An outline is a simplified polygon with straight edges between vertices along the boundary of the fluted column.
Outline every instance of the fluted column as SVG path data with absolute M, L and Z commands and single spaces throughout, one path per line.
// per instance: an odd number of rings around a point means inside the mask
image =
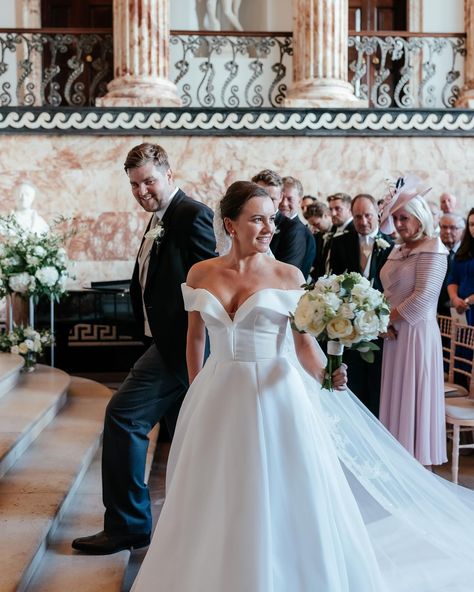
M 344 107 L 367 107 L 367 102 L 359 100 L 355 97 L 353 87 L 348 81 L 348 0 L 293 0 L 294 19 L 293 36 L 293 83 L 289 90 L 285 103 L 287 107 L 307 108 Z
M 464 0 L 464 17 L 466 36 L 466 46 L 465 67 L 465 71 L 464 75 L 465 83 L 461 90 L 461 94 L 456 104 L 457 107 L 474 109 L 474 0 Z
M 113 6 L 114 56 L 114 78 L 108 85 L 108 93 L 101 99 L 97 99 L 96 104 L 101 107 L 116 106 L 180 106 L 181 102 L 175 84 L 169 80 L 169 7 L 168 0 L 114 0 Z

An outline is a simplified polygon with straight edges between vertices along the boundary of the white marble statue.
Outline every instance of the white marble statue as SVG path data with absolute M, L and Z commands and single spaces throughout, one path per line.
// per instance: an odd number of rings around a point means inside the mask
M 15 209 L 11 212 L 22 229 L 37 234 L 43 234 L 49 230 L 49 226 L 45 221 L 32 206 L 36 195 L 36 190 L 29 182 L 22 182 L 15 191 Z
M 201 19 L 200 28 L 206 28 L 210 30 L 220 30 L 223 28 L 219 16 L 226 18 L 234 29 L 241 32 L 243 29 L 238 17 L 238 13 L 240 8 L 241 0 L 198 0 L 198 4 L 205 2 L 205 19 Z M 200 17 L 203 14 L 198 5 L 198 13 Z

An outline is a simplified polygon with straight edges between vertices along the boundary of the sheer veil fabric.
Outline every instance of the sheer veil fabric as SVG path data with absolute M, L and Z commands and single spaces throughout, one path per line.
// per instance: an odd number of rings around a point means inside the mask
M 471 549 L 474 532 L 474 493 L 448 482 L 425 470 L 349 392 L 328 392 L 306 374 L 297 361 L 288 321 L 289 311 L 294 310 L 303 290 L 263 289 L 250 296 L 231 319 L 215 296 L 206 290 L 182 286 L 187 310 L 199 310 L 211 337 L 211 355 L 188 391 L 180 414 L 168 464 L 166 500 L 151 545 L 132 590 L 136 592 L 308 592 L 470 592 L 474 589 L 474 566 Z

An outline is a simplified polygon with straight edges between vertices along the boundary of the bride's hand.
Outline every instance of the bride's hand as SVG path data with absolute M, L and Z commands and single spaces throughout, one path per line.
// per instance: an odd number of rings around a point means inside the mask
M 341 366 L 332 373 L 333 387 L 336 390 L 346 390 L 347 384 L 347 365 L 343 363 Z

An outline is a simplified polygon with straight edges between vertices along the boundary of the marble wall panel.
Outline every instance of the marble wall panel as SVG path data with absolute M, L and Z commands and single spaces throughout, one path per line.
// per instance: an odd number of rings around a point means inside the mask
M 0 212 L 4 213 L 14 209 L 14 189 L 20 181 L 27 179 L 37 187 L 37 197 L 34 206 L 49 223 L 60 214 L 73 218 L 78 231 L 69 244 L 70 257 L 77 262 L 75 285 L 83 285 L 90 280 L 119 279 L 129 276 L 147 218 L 133 199 L 123 167 L 124 156 L 131 147 L 143 141 L 160 142 L 168 151 L 178 185 L 195 198 L 213 206 L 231 182 L 240 179 L 247 179 L 263 168 L 272 168 L 284 175 L 290 174 L 301 179 L 306 192 L 323 198 L 336 190 L 349 193 L 370 192 L 377 198 L 382 197 L 386 186 L 384 181 L 410 172 L 418 174 L 433 186 L 432 198 L 436 200 L 443 191 L 450 190 L 458 196 L 459 208 L 464 212 L 474 205 L 474 179 L 467 160 L 474 149 L 474 138 L 398 137 L 246 137 L 195 137 L 85 136 L 11 135 L 2 137 L 2 150 L 0 154 Z

